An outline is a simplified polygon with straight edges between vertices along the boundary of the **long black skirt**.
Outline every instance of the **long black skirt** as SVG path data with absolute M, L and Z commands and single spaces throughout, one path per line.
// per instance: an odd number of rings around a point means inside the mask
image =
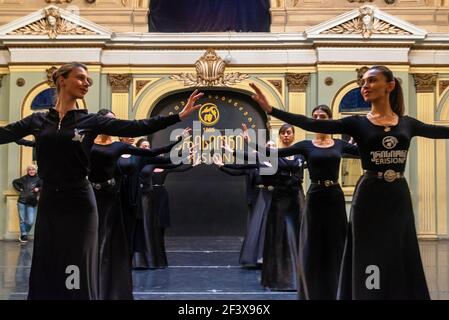
M 257 200 L 253 204 L 253 208 L 248 222 L 247 229 L 240 253 L 239 263 L 243 266 L 247 266 L 254 267 L 261 263 L 263 259 L 263 252 L 265 237 L 266 223 L 267 217 L 271 204 L 272 192 L 264 188 L 258 192 Z
M 304 206 L 305 197 L 302 188 L 298 191 L 294 189 L 290 191 L 284 190 L 279 190 L 275 188 L 267 218 L 262 271 L 262 286 L 272 290 L 283 291 L 297 291 L 298 249 L 299 235 L 301 215 L 301 211 Z
M 362 176 L 357 185 L 353 200 L 350 218 L 350 225 L 344 251 L 343 263 L 341 272 L 338 295 L 338 299 L 380 299 L 384 300 L 405 299 L 430 299 L 420 255 L 414 220 L 414 216 L 409 188 L 405 179 L 398 179 L 392 182 L 388 182 L 375 178 L 369 178 Z
M 153 200 L 152 203 L 152 212 L 158 216 L 158 223 L 159 227 L 164 229 L 170 227 L 170 217 L 169 196 L 168 191 L 164 185 L 159 186 L 154 186 L 151 192 L 151 196 Z
M 99 294 L 101 300 L 132 300 L 132 274 L 129 256 L 129 251 L 121 207 L 119 193 L 119 185 L 104 188 L 99 190 L 95 190 L 95 194 L 97 202 L 99 221 Z
M 328 187 L 316 184 L 312 184 L 307 193 L 305 207 L 301 224 L 299 251 L 298 289 L 299 299 L 314 300 L 324 299 L 325 300 L 335 300 L 337 296 L 338 282 L 348 223 L 345 207 L 345 202 L 344 195 L 340 186 L 336 185 Z
M 33 255 L 29 283 L 28 299 L 36 299 L 69 300 L 73 299 L 86 300 L 98 299 L 98 219 L 97 208 L 93 190 L 89 182 L 86 180 L 73 187 L 54 186 L 44 182 L 38 208 L 39 214 L 36 222 Z
M 168 264 L 165 248 L 164 229 L 160 227 L 160 223 L 159 216 L 155 207 L 158 208 L 159 205 L 156 198 L 154 198 L 154 192 L 142 193 L 142 219 L 138 219 L 134 242 L 135 244 L 133 260 L 133 268 L 138 269 L 151 269 L 166 268 Z

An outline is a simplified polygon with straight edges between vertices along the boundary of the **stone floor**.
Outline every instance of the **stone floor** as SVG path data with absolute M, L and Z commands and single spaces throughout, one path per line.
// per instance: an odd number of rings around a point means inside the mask
M 168 237 L 167 242 L 168 259 L 170 267 L 166 269 L 137 271 L 133 271 L 134 291 L 134 299 L 145 300 L 242 300 L 296 300 L 296 294 L 291 292 L 271 292 L 264 289 L 260 286 L 260 270 L 254 270 L 242 269 L 238 264 L 239 250 L 243 239 L 236 237 Z M 32 251 L 32 242 L 22 244 L 12 241 L 0 241 L 0 300 L 20 300 L 26 298 Z M 449 241 L 421 241 L 420 246 L 427 279 L 432 298 L 439 300 L 449 300 Z

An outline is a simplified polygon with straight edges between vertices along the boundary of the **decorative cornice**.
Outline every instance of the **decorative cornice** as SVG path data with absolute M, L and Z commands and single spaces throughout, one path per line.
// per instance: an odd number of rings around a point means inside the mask
M 132 75 L 130 74 L 108 74 L 108 81 L 110 85 L 112 88 L 112 92 L 115 93 L 128 93 L 129 91 L 130 84 L 132 79 Z
M 305 92 L 309 83 L 310 77 L 310 73 L 305 73 L 301 74 L 295 73 L 287 73 L 286 76 L 287 85 L 290 92 Z
M 282 96 L 282 80 L 268 80 L 268 82 L 272 84 Z
M 433 73 L 414 73 L 413 75 L 416 89 L 417 93 L 425 93 L 434 92 L 436 86 L 437 74 Z
M 204 54 L 195 64 L 196 74 L 190 73 L 184 73 L 171 75 L 170 78 L 174 80 L 183 81 L 185 86 L 227 86 L 236 84 L 250 77 L 246 74 L 242 74 L 238 72 L 225 74 L 226 63 L 222 58 L 217 55 L 214 49 L 208 49 Z

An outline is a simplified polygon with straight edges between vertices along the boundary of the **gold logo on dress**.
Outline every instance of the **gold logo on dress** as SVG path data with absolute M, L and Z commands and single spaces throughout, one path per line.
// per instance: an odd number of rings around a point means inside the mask
M 219 112 L 218 108 L 215 104 L 211 103 L 206 103 L 200 108 L 199 113 L 199 119 L 203 124 L 207 126 L 211 126 L 217 123 L 219 119 Z

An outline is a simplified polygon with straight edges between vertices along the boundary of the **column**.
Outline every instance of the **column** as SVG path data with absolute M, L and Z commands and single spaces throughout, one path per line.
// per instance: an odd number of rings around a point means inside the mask
M 117 118 L 125 120 L 129 118 L 128 109 L 129 111 L 129 89 L 132 78 L 131 74 L 108 74 L 108 80 L 109 84 L 112 88 L 112 93 L 111 106 L 112 112 L 114 112 Z
M 287 73 L 286 77 L 288 89 L 288 105 L 289 109 L 288 111 L 293 113 L 298 114 L 306 115 L 306 90 L 308 86 L 310 79 L 310 73 L 304 73 L 300 74 L 292 73 Z M 306 136 L 306 132 L 299 128 L 295 128 L 295 141 L 305 140 Z
M 437 239 L 436 208 L 436 204 L 435 197 L 436 193 L 435 180 L 436 176 L 435 157 L 435 140 L 422 138 L 417 138 L 418 158 L 418 217 L 418 234 L 420 238 L 433 239 Z M 413 74 L 414 78 L 417 95 L 417 119 L 426 123 L 434 124 L 435 96 L 435 91 L 437 74 L 417 73 Z

